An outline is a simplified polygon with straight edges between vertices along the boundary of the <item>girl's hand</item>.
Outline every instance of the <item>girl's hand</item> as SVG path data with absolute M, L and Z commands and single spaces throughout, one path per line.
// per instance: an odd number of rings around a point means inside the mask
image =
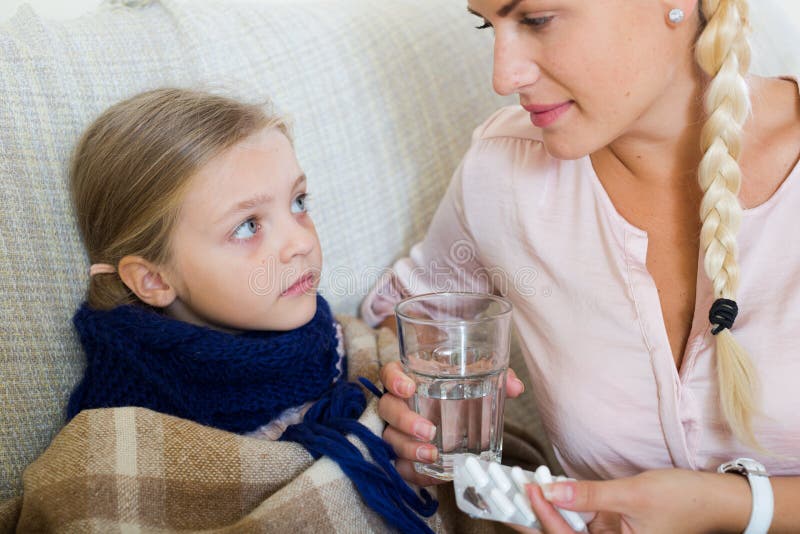
M 395 466 L 403 478 L 412 483 L 423 486 L 444 482 L 418 473 L 414 470 L 413 462 L 432 463 L 437 457 L 437 447 L 429 442 L 435 437 L 436 429 L 432 423 L 414 412 L 409 408 L 407 400 L 413 396 L 415 389 L 414 381 L 404 373 L 400 362 L 394 361 L 381 367 L 381 380 L 386 391 L 378 403 L 378 413 L 388 424 L 382 436 L 393 448 L 398 456 Z M 508 369 L 506 385 L 506 396 L 513 399 L 524 391 L 524 386 L 513 370 Z
M 645 472 L 632 477 L 600 482 L 585 481 L 556 483 L 544 486 L 528 485 L 528 493 L 532 507 L 545 532 L 549 534 L 564 534 L 573 532 L 553 506 L 583 512 L 598 512 L 588 526 L 591 533 L 681 533 L 719 531 L 742 532 L 748 523 L 750 510 L 750 491 L 746 478 L 736 475 L 724 475 L 680 469 L 668 469 Z

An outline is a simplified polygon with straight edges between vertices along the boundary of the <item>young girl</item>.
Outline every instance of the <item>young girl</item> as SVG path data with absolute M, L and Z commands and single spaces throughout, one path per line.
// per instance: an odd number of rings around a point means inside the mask
M 326 301 L 316 293 L 323 259 L 315 227 L 307 211 L 307 181 L 297 161 L 284 121 L 267 115 L 262 108 L 215 95 L 178 89 L 163 89 L 143 93 L 110 108 L 91 125 L 77 147 L 71 170 L 71 192 L 80 231 L 92 264 L 87 299 L 73 318 L 88 360 L 85 375 L 68 402 L 68 419 L 88 408 L 139 406 L 233 432 L 298 442 L 314 456 L 329 455 L 354 482 L 367 504 L 393 525 L 404 531 L 429 531 L 415 512 L 431 516 L 437 504 L 424 492 L 422 501 L 399 477 L 391 462 L 391 449 L 356 421 L 366 405 L 358 386 L 346 382 L 346 360 L 337 326 Z M 346 432 L 356 434 L 368 448 L 374 463 L 369 463 L 345 437 Z

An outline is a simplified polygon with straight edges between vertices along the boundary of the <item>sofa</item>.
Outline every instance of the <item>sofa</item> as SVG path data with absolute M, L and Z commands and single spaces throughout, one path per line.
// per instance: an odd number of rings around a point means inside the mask
M 313 216 L 318 228 L 325 258 L 321 290 L 338 314 L 356 314 L 360 301 L 385 268 L 422 237 L 452 173 L 468 145 L 472 129 L 497 108 L 515 101 L 494 96 L 491 87 L 492 33 L 471 31 L 477 19 L 467 13 L 464 0 L 235 0 L 107 0 L 97 10 L 70 21 L 47 20 L 25 5 L 0 25 L 0 377 L 0 502 L 20 499 L 22 470 L 41 454 L 63 426 L 67 397 L 83 372 L 84 358 L 69 319 L 83 297 L 88 278 L 88 262 L 76 230 L 68 196 L 67 167 L 71 151 L 82 130 L 107 106 L 140 91 L 156 87 L 179 86 L 217 91 L 255 102 L 271 101 L 277 110 L 291 119 L 298 158 L 309 178 Z M 506 421 L 524 431 L 555 470 L 555 460 L 540 427 L 529 393 L 507 404 Z M 765 74 L 798 71 L 797 48 L 768 42 L 773 34 L 765 33 L 764 49 L 756 49 L 756 62 Z M 514 351 L 511 364 L 528 380 L 518 352 Z
M 498 107 L 512 102 L 494 96 L 491 89 L 491 34 L 472 31 L 475 21 L 461 0 L 394 0 L 385 3 L 362 0 L 273 0 L 231 2 L 163 0 L 159 1 L 108 1 L 95 11 L 69 21 L 47 20 L 25 5 L 0 28 L 0 264 L 0 501 L 18 498 L 22 490 L 21 473 L 45 449 L 64 424 L 66 400 L 82 373 L 84 358 L 71 324 L 71 315 L 82 300 L 88 279 L 88 262 L 77 232 L 68 196 L 67 171 L 69 156 L 82 130 L 108 105 L 143 90 L 164 86 L 199 87 L 256 102 L 271 101 L 276 110 L 290 119 L 299 160 L 309 178 L 312 206 L 325 257 L 321 290 L 337 313 L 356 315 L 359 303 L 383 269 L 421 238 L 455 167 L 468 146 L 471 130 Z M 530 432 L 532 441 L 541 438 L 528 398 L 509 404 L 509 418 Z

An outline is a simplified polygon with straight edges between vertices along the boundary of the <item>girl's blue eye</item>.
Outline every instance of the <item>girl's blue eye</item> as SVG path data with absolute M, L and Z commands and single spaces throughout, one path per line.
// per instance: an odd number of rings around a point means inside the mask
M 308 194 L 304 193 L 299 195 L 293 200 L 291 209 L 292 213 L 304 213 L 308 211 Z
M 238 240 L 242 240 L 243 241 L 248 240 L 255 236 L 261 226 L 254 220 L 256 219 L 250 218 L 238 226 L 234 232 L 233 237 Z

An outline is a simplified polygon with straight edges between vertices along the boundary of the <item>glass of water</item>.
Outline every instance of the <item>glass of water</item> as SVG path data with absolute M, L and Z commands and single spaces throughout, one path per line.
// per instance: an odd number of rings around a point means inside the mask
M 407 374 L 415 381 L 416 391 L 410 403 L 413 410 L 432 422 L 438 428 L 432 444 L 437 446 L 439 454 L 436 462 L 431 464 L 415 463 L 418 472 L 444 480 L 452 480 L 454 454 L 473 453 L 488 461 L 500 461 L 502 452 L 502 436 L 506 373 L 508 368 L 512 304 L 502 297 L 476 293 L 436 293 L 411 297 L 400 302 L 395 306 L 401 360 Z

